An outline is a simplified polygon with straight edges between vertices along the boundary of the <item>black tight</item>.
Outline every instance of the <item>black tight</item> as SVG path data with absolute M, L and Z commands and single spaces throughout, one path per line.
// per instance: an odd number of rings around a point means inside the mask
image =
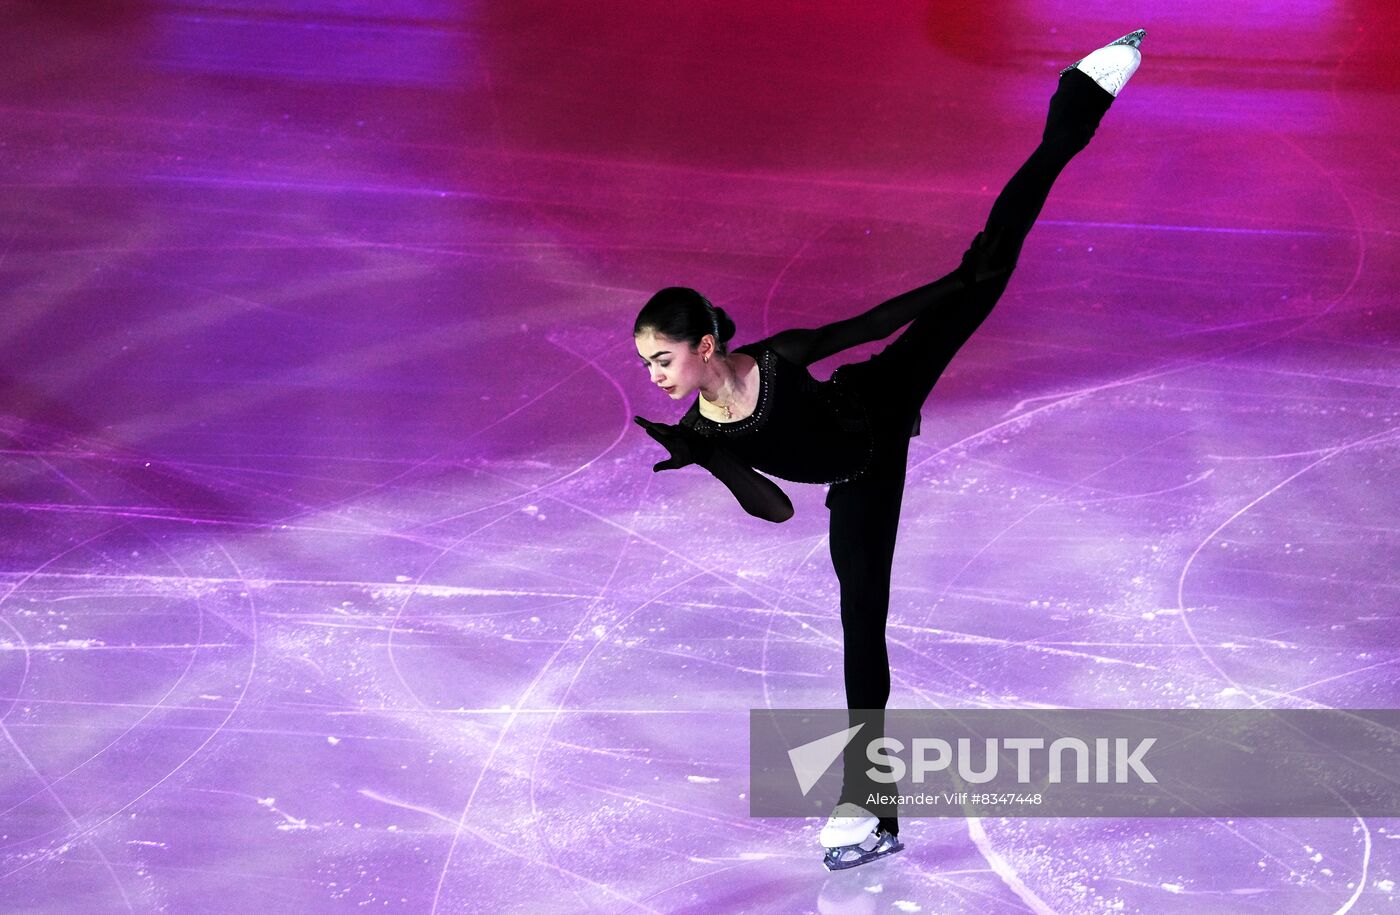
M 984 320 L 1006 287 L 1023 243 L 1040 212 L 1053 183 L 1070 159 L 1086 146 L 1113 98 L 1077 69 L 1062 76 L 1052 100 L 1042 141 L 997 197 L 985 227 L 953 273 L 934 284 L 963 283 L 967 292 L 916 317 L 896 340 L 869 360 L 838 369 L 864 401 L 877 432 L 872 464 L 860 478 L 831 486 L 826 503 L 830 511 L 830 553 L 840 585 L 847 708 L 869 711 L 851 715 L 851 724 L 866 724 L 847 749 L 843 798 L 879 814 L 883 826 L 898 833 L 895 810 L 866 802 L 871 789 L 894 794 L 894 785 L 871 784 L 862 774 L 870 765 L 865 756 L 866 739 L 883 733 L 883 712 L 890 693 L 890 674 L 885 635 L 893 558 L 905 479 L 910 429 L 931 389 L 952 357 Z

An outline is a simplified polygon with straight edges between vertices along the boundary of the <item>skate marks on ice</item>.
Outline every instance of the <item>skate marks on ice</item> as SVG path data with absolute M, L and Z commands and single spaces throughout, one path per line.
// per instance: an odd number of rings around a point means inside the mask
M 670 281 L 697 285 L 736 314 L 744 337 L 841 317 L 944 272 L 1036 127 L 1046 93 L 1033 66 L 987 59 L 954 13 L 926 33 L 808 5 L 778 21 L 751 5 L 682 10 L 587 5 L 514 19 L 416 2 L 267 11 L 254 4 L 168 4 L 71 21 L 77 10 L 16 13 L 17 47 L 3 138 L 14 176 L 0 234 L 10 317 L 1 330 L 0 553 L 0 896 L 30 911 L 455 911 L 497 899 L 503 911 L 1298 911 L 1369 911 L 1393 900 L 1396 845 L 1390 824 L 1362 821 L 905 821 L 900 854 L 839 874 L 823 870 L 817 824 L 747 817 L 747 708 L 840 704 L 840 634 L 819 489 L 793 491 L 799 515 L 778 529 L 750 522 L 699 472 L 651 475 L 650 443 L 627 432 L 631 413 L 674 419 L 632 365 L 625 312 Z M 1392 12 L 1370 8 L 1367 33 L 1312 28 L 1303 37 L 1336 68 L 1288 87 L 1266 66 L 1237 86 L 1194 74 L 1239 69 L 1208 42 L 1163 41 L 1054 194 L 1004 301 L 939 383 L 912 449 L 890 624 L 896 705 L 962 706 L 1393 706 L 1395 566 L 1396 340 L 1385 319 L 1395 268 L 1386 85 L 1357 93 L 1354 42 L 1394 28 Z M 1103 36 L 1067 6 L 991 26 L 1036 45 L 1024 59 L 1071 61 Z M 369 40 L 413 50 L 411 68 L 358 63 Z M 643 38 L 681 55 L 636 56 Z

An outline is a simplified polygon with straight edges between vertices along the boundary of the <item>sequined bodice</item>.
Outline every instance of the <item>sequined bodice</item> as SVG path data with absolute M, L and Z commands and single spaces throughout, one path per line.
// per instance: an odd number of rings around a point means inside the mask
M 788 361 L 760 341 L 734 350 L 752 356 L 760 367 L 760 387 L 756 405 L 751 415 L 734 422 L 716 422 L 700 414 L 698 398 L 680 422 L 706 437 L 719 436 L 727 450 L 755 469 L 786 480 L 810 483 L 837 483 L 859 476 L 867 467 L 872 449 L 872 435 L 864 408 L 856 398 L 836 381 L 817 382 L 804 366 Z

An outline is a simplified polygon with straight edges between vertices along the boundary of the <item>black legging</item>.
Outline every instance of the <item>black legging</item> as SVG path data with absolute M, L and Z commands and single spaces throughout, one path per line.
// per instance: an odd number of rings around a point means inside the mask
M 872 711 L 851 714 L 851 724 L 866 723 L 849 747 L 844 764 L 845 781 L 842 798 L 872 810 L 890 832 L 899 832 L 894 808 L 866 803 L 871 790 L 894 794 L 894 785 L 872 784 L 862 773 L 870 766 L 864 751 L 867 739 L 883 733 L 883 712 L 890 693 L 890 675 L 885 636 L 893 558 L 906 471 L 910 430 L 924 401 L 951 358 L 988 315 L 1005 288 L 1024 241 L 1044 203 L 1054 181 L 1073 156 L 1085 147 L 1114 98 L 1079 70 L 1064 73 L 1053 96 L 1042 141 L 999 194 L 987 222 L 958 269 L 936 284 L 962 282 L 969 288 L 956 302 L 944 301 L 915 318 L 894 342 L 869 360 L 838 368 L 839 377 L 862 397 L 877 432 L 870 468 L 859 478 L 831 486 L 826 502 L 830 512 L 830 553 L 840 585 L 847 708 Z

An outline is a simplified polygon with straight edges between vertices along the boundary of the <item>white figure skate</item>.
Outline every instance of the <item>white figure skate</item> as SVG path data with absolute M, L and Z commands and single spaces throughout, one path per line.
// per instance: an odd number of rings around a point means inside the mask
M 1084 58 L 1061 71 L 1061 74 L 1079 68 L 1115 98 L 1141 63 L 1140 43 L 1145 36 L 1145 29 L 1138 29 L 1107 45 L 1092 52 Z
M 852 803 L 841 803 L 835 809 L 822 830 L 820 840 L 827 849 L 823 863 L 831 871 L 862 865 L 902 850 L 904 846 L 896 836 L 879 826 L 879 819 L 864 808 Z

